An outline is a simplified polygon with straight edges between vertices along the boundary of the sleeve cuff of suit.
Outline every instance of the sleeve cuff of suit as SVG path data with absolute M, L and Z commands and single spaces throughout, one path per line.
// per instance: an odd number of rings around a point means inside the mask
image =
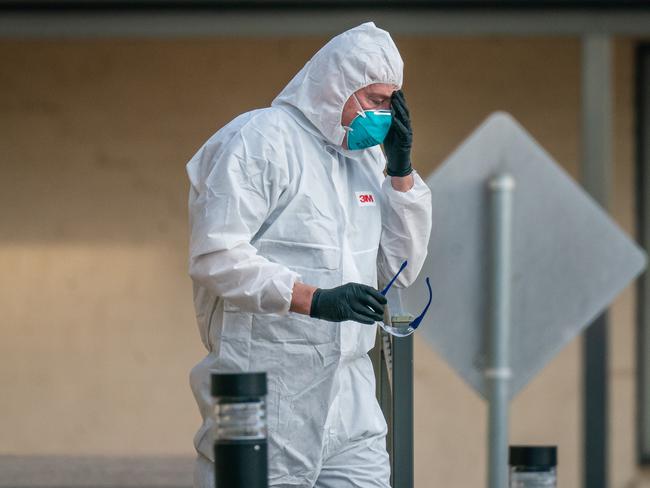
M 393 188 L 391 180 L 392 176 L 387 176 L 382 183 L 382 188 L 383 192 L 389 199 L 393 203 L 404 205 L 408 205 L 417 201 L 422 197 L 428 194 L 430 191 L 426 184 L 415 170 L 410 174 L 413 176 L 414 182 L 413 187 L 404 193 Z
M 269 294 L 269 295 L 265 301 L 267 304 L 266 308 L 272 313 L 277 313 L 281 315 L 285 315 L 288 314 L 291 304 L 294 284 L 302 277 L 299 274 L 286 268 L 286 273 L 282 273 L 275 276 L 272 281 L 273 292 Z

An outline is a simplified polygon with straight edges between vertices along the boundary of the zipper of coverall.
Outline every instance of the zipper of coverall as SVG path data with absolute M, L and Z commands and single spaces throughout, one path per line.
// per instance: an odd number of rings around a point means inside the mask
M 351 281 L 350 277 L 346 276 L 346 270 L 351 269 L 356 266 L 354 262 L 347 262 L 346 259 L 352 255 L 347 233 L 349 216 L 347 206 L 350 197 L 349 195 L 350 187 L 348 179 L 343 179 L 342 174 L 348 175 L 346 171 L 338 171 L 350 162 L 343 156 L 334 150 L 333 167 L 336 165 L 336 171 L 333 170 L 329 176 L 337 196 L 337 200 L 340 211 L 340 231 L 341 239 L 339 244 L 341 249 L 340 270 L 341 268 L 341 284 Z M 348 328 L 338 327 L 339 342 L 342 353 L 345 348 L 344 343 L 344 339 L 351 340 L 352 329 Z
M 342 181 L 340 169 L 341 161 L 342 156 L 330 145 L 328 145 L 329 150 L 327 152 L 333 157 L 330 161 L 331 165 L 331 170 L 327 172 L 333 191 L 336 195 L 339 211 L 339 217 L 338 222 L 340 239 L 339 244 L 341 251 L 341 258 L 338 264 L 343 274 L 343 265 L 344 245 L 346 240 L 348 213 L 343 199 L 346 197 L 347 188 L 341 188 L 347 185 L 347 181 Z M 343 282 L 343 276 L 341 278 Z

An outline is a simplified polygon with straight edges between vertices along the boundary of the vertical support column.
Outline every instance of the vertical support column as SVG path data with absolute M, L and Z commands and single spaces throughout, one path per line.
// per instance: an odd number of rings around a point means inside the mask
M 636 88 L 637 100 L 637 128 L 636 132 L 637 158 L 637 230 L 641 244 L 646 250 L 650 250 L 650 44 L 645 43 L 637 48 L 636 64 L 637 68 Z M 638 325 L 637 332 L 638 336 L 637 345 L 637 390 L 638 460 L 641 464 L 650 465 L 650 273 L 646 272 L 639 280 L 637 291 L 637 317 Z
M 393 370 L 392 374 L 393 382 L 393 473 L 393 486 L 397 488 L 413 488 L 414 482 L 413 459 L 414 455 L 413 434 L 413 335 L 401 338 L 392 338 Z
M 582 97 L 581 101 L 582 121 L 581 129 L 582 141 L 581 174 L 584 187 L 603 208 L 608 209 L 611 177 L 612 129 L 611 54 L 611 40 L 606 36 L 593 35 L 584 38 L 582 44 Z M 607 313 L 605 312 L 586 330 L 583 345 L 583 431 L 584 447 L 583 486 L 587 488 L 606 488 L 608 479 L 607 420 L 608 413 L 607 364 Z
M 490 275 L 489 290 L 490 296 L 488 349 L 487 354 L 487 366 L 484 372 L 488 386 L 489 411 L 488 416 L 488 488 L 506 488 L 508 483 L 508 434 L 509 382 L 511 375 L 509 363 L 510 353 L 510 317 L 511 275 L 510 266 L 511 244 L 512 199 L 515 183 L 510 175 L 502 174 L 489 181 L 490 211 L 490 261 L 489 265 Z

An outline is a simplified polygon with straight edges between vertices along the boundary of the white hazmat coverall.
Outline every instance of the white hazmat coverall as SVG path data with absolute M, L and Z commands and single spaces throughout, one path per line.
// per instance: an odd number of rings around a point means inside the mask
M 190 382 L 204 421 L 194 440 L 198 455 L 195 473 L 195 487 L 214 486 L 210 372 L 267 371 L 268 380 L 267 417 L 269 433 L 269 486 L 298 488 L 389 487 L 390 469 L 385 445 L 386 423 L 375 397 L 375 379 L 368 352 L 374 345 L 377 327 L 349 321 L 336 324 L 289 311 L 295 281 L 327 289 L 353 281 L 376 287 L 394 275 L 406 258 L 409 264 L 396 283 L 404 288 L 414 281 L 424 262 L 431 226 L 431 199 L 428 187 L 414 171 L 414 187 L 403 193 L 392 188 L 390 177 L 384 178 L 385 158 L 379 146 L 354 151 L 341 148 L 346 133 L 340 122 L 344 104 L 354 92 L 373 83 L 402 84 L 403 61 L 389 34 L 367 22 L 332 39 L 305 65 L 268 108 L 243 113 L 213 135 L 186 165 L 190 183 L 190 274 L 194 283 L 194 301 L 201 338 L 209 354 L 191 370 Z

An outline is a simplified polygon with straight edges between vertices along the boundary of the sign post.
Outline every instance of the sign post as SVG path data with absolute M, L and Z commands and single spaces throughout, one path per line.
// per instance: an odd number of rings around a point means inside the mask
M 488 418 L 488 484 L 489 488 L 503 488 L 507 486 L 509 397 L 508 388 L 511 372 L 509 367 L 510 347 L 510 314 L 511 278 L 510 269 L 512 200 L 515 183 L 513 178 L 505 172 L 493 178 L 488 182 L 490 223 L 490 309 L 489 318 L 490 335 L 487 366 L 484 372 L 488 388 L 489 411 Z

